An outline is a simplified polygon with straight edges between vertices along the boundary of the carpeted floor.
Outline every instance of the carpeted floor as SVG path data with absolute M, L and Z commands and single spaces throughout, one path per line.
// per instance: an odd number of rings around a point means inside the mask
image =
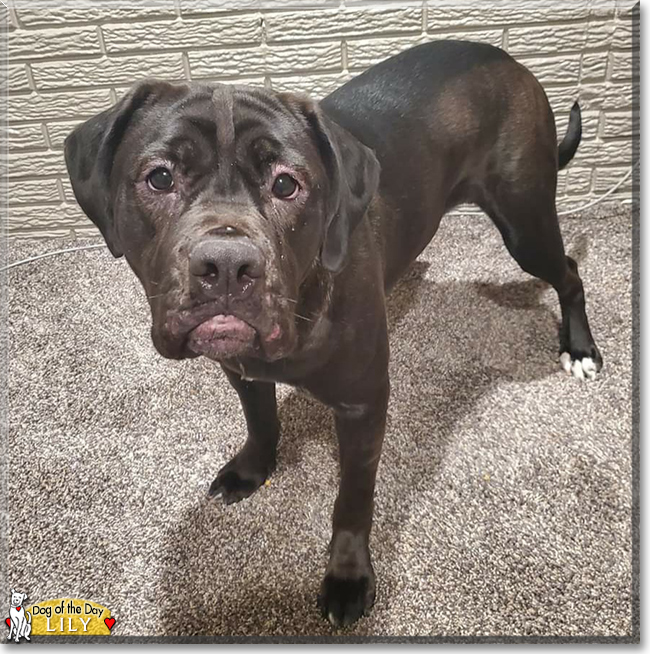
M 270 483 L 251 498 L 231 507 L 205 498 L 215 474 L 244 440 L 245 426 L 238 402 L 218 366 L 206 360 L 171 362 L 158 357 L 149 340 L 149 316 L 142 290 L 124 260 L 115 261 L 105 250 L 61 255 L 9 271 L 9 437 L 5 469 L 7 500 L 7 583 L 28 591 L 30 602 L 64 596 L 92 599 L 112 609 L 117 635 L 500 636 L 628 636 L 632 630 L 631 563 L 632 229 L 629 209 L 610 210 L 563 221 L 567 251 L 579 260 L 593 330 L 606 364 L 600 379 L 590 384 L 568 377 L 556 362 L 558 303 L 553 290 L 521 273 L 486 217 L 447 218 L 435 239 L 390 298 L 392 399 L 376 498 L 376 515 L 371 542 L 378 582 L 377 602 L 370 617 L 339 633 L 322 620 L 314 603 L 324 568 L 338 474 L 332 418 L 324 408 L 288 388 L 280 388 L 280 415 L 283 428 L 278 468 Z M 66 240 L 10 243 L 9 261 L 89 241 Z

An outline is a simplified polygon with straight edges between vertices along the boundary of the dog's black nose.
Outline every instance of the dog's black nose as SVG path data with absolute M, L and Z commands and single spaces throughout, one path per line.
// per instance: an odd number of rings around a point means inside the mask
M 264 259 L 260 250 L 246 237 L 213 237 L 202 241 L 193 247 L 189 256 L 189 269 L 195 283 L 203 294 L 210 298 L 224 297 L 241 298 L 250 294 L 257 282 L 264 275 Z

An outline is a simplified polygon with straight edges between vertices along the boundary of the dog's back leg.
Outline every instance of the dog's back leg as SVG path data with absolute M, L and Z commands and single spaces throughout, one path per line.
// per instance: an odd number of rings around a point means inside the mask
M 30 641 L 31 627 L 31 616 L 28 620 L 29 613 L 26 613 L 25 618 L 23 633 L 24 638 L 28 641 Z
M 566 256 L 557 216 L 555 204 L 556 170 L 549 167 L 545 174 L 538 174 L 536 181 L 529 180 L 525 183 L 493 179 L 490 185 L 486 185 L 480 205 L 492 219 L 502 234 L 506 247 L 523 270 L 549 283 L 555 288 L 560 300 L 562 319 L 560 334 L 560 348 L 561 362 L 566 371 L 580 378 L 594 378 L 602 366 L 602 358 L 592 336 L 586 313 L 584 291 L 576 262 L 570 257 Z

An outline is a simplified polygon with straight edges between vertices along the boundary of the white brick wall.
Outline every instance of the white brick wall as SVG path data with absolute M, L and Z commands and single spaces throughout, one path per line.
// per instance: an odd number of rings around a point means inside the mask
M 280 90 L 301 90 L 320 98 L 365 68 L 412 45 L 437 38 L 461 38 L 488 42 L 508 50 L 539 77 L 555 110 L 559 133 L 563 133 L 571 103 L 579 97 L 583 109 L 584 139 L 575 162 L 561 174 L 558 190 L 559 204 L 581 204 L 611 187 L 628 169 L 632 160 L 632 2 L 592 0 L 562 2 L 558 0 L 494 1 L 411 0 L 366 2 L 357 0 L 169 0 L 90 2 L 14 0 L 9 9 L 8 42 L 9 204 L 8 235 L 63 235 L 72 231 L 94 233 L 94 228 L 77 208 L 67 179 L 62 151 L 63 139 L 75 124 L 112 104 L 138 77 L 155 76 L 178 82 L 185 79 L 242 82 L 264 85 Z M 630 182 L 619 191 L 618 198 L 630 198 Z

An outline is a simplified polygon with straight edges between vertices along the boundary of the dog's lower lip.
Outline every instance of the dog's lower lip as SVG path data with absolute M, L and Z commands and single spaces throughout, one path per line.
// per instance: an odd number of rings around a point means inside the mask
M 188 347 L 192 351 L 199 354 L 210 354 L 220 356 L 231 356 L 251 347 L 256 335 L 256 331 L 251 325 L 232 315 L 218 314 L 200 323 L 189 332 L 187 338 Z

